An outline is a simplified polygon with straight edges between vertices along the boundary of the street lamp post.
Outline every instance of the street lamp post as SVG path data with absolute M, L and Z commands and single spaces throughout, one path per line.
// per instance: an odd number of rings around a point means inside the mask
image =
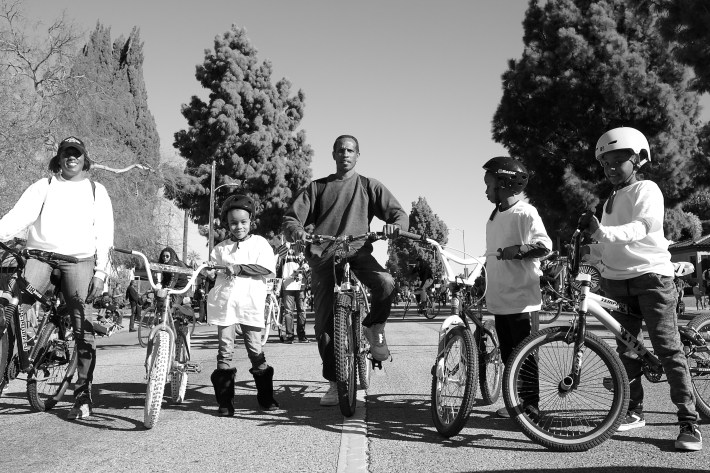
M 452 228 L 452 230 L 460 231 L 462 233 L 463 251 L 463 256 L 465 260 L 467 257 L 465 246 L 465 231 L 462 229 L 456 228 Z M 464 265 L 464 277 L 467 278 L 468 276 L 468 270 L 467 265 Z
M 214 245 L 214 207 L 216 191 L 223 187 L 231 187 L 240 186 L 240 183 L 229 183 L 223 184 L 215 188 L 216 161 L 212 160 L 212 169 L 210 189 L 208 233 L 208 260 L 212 252 Z

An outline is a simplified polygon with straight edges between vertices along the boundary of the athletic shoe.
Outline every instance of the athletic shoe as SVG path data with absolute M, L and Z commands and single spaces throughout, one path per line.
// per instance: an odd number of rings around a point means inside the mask
M 299 343 L 309 343 L 311 340 L 305 336 L 303 337 L 299 337 L 298 340 Z
M 88 394 L 84 393 L 77 396 L 77 397 L 72 408 L 70 410 L 67 417 L 69 420 L 82 419 L 86 419 L 92 415 L 91 400 Z
M 496 412 L 497 417 L 502 418 L 509 418 L 511 417 L 506 407 L 499 408 Z
M 643 414 L 642 412 L 638 412 L 628 411 L 626 416 L 616 431 L 622 432 L 637 428 L 643 427 L 646 425 Z
M 376 361 L 385 361 L 391 356 L 387 344 L 384 331 L 385 323 L 380 323 L 378 324 L 374 324 L 369 327 L 364 327 L 364 333 L 370 345 L 370 352 Z
M 335 406 L 339 404 L 338 396 L 337 383 L 334 381 L 330 381 L 330 385 L 328 391 L 324 394 L 320 400 L 320 406 Z
M 699 428 L 697 424 L 690 422 L 684 422 L 680 424 L 680 432 L 675 442 L 675 448 L 678 450 L 697 451 L 702 449 L 702 436 Z

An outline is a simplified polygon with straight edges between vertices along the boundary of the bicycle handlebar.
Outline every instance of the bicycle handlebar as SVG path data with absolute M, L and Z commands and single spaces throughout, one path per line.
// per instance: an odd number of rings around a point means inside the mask
M 165 288 L 168 294 L 183 294 L 193 286 L 200 272 L 205 269 L 226 269 L 226 266 L 222 266 L 214 265 L 210 262 L 203 263 L 194 270 L 180 267 L 149 262 L 146 255 L 136 250 L 130 250 L 114 247 L 113 248 L 114 251 L 139 257 L 144 261 L 149 284 L 155 290 L 164 289 L 154 282 L 151 270 L 171 272 L 179 274 L 186 274 L 191 276 L 185 287 L 180 289 L 172 288 Z
M 79 259 L 75 257 L 37 249 L 27 249 L 17 250 L 10 247 L 4 243 L 0 241 L 0 247 L 11 254 L 15 259 L 20 267 L 24 267 L 27 259 L 36 259 L 44 262 L 57 261 L 62 261 L 72 263 L 78 263 Z

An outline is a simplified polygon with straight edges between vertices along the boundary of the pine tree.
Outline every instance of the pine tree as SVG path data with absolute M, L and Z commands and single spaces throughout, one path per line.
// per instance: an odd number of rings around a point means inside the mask
M 611 191 L 594 156 L 595 141 L 607 130 L 620 126 L 630 126 L 641 130 L 650 140 L 652 164 L 642 170 L 661 187 L 668 207 L 673 207 L 692 192 L 699 164 L 694 156 L 698 139 L 698 97 L 689 87 L 688 69 L 676 60 L 654 26 L 655 19 L 644 6 L 633 10 L 620 0 L 551 0 L 540 6 L 536 0 L 531 0 L 524 22 L 524 52 L 520 60 L 510 60 L 508 69 L 503 76 L 504 93 L 493 121 L 493 138 L 507 147 L 511 155 L 522 160 L 532 174 L 525 194 L 539 210 L 553 242 L 557 236 L 567 237 L 582 210 L 595 207 Z
M 420 256 L 431 269 L 435 279 L 441 276 L 442 270 L 438 257 L 431 249 L 424 245 L 405 238 L 398 238 L 389 242 L 387 269 L 400 284 L 411 282 L 416 279 L 416 275 L 412 274 L 412 268 Z M 448 229 L 446 225 L 433 211 L 424 197 L 419 197 L 417 201 L 412 203 L 412 209 L 409 215 L 409 232 L 426 236 L 444 245 L 448 242 Z
M 294 197 L 310 181 L 312 150 L 306 143 L 305 131 L 298 130 L 304 111 L 305 97 L 302 91 L 292 94 L 290 81 L 282 79 L 272 86 L 272 67 L 269 61 L 259 62 L 256 49 L 251 45 L 244 29 L 234 26 L 230 30 L 214 39 L 214 50 L 206 50 L 204 62 L 197 67 L 196 78 L 209 92 L 208 103 L 194 95 L 189 104 L 182 107 L 182 112 L 189 124 L 189 128 L 176 133 L 174 145 L 187 161 L 185 172 L 188 178 L 182 185 L 182 192 L 170 195 L 199 224 L 207 224 L 209 209 L 211 168 L 212 160 L 216 162 L 216 187 L 226 183 L 238 182 L 242 187 L 231 191 L 248 194 L 257 202 L 256 232 L 264 234 L 268 231 L 278 232 L 283 214 Z M 219 218 L 219 207 L 231 192 L 218 192 L 215 201 L 215 216 Z

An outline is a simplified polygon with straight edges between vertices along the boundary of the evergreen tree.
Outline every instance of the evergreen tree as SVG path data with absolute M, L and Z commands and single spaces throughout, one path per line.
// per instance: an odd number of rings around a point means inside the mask
M 212 160 L 216 162 L 216 187 L 224 183 L 239 182 L 243 187 L 231 191 L 249 194 L 257 201 L 256 232 L 264 234 L 268 231 L 278 231 L 283 213 L 298 192 L 310 181 L 312 150 L 306 143 L 305 131 L 298 129 L 304 110 L 304 94 L 300 90 L 294 95 L 289 81 L 282 79 L 272 86 L 272 67 L 270 61 L 258 62 L 257 51 L 251 44 L 244 29 L 234 26 L 230 30 L 214 39 L 214 50 L 206 50 L 204 62 L 197 67 L 196 78 L 209 92 L 208 103 L 194 95 L 189 104 L 182 107 L 182 112 L 189 124 L 189 129 L 176 132 L 174 145 L 187 161 L 185 171 L 187 178 L 182 185 L 182 193 L 169 195 L 199 224 L 207 224 L 209 209 L 211 168 Z M 216 195 L 214 216 L 219 217 L 219 208 L 230 192 L 221 192 Z
M 540 6 L 536 0 L 531 0 L 523 25 L 525 48 L 521 59 L 509 61 L 509 67 L 503 76 L 504 93 L 493 120 L 493 138 L 507 147 L 511 155 L 522 160 L 532 174 L 525 194 L 539 210 L 553 241 L 559 236 L 566 239 L 580 212 L 588 208 L 593 209 L 611 191 L 594 156 L 595 141 L 606 131 L 617 126 L 629 126 L 639 129 L 650 139 L 652 164 L 642 170 L 661 187 L 668 207 L 673 207 L 691 193 L 695 185 L 699 163 L 695 157 L 698 138 L 698 97 L 689 87 L 688 69 L 676 60 L 654 26 L 654 18 L 643 4 L 634 10 L 621 0 L 551 0 Z
M 665 209 L 664 226 L 665 237 L 671 241 L 679 241 L 689 239 L 698 239 L 702 234 L 702 224 L 700 220 L 695 214 L 686 212 L 677 208 Z
M 133 171 L 117 174 L 98 169 L 91 172 L 93 177 L 106 186 L 114 205 L 115 245 L 143 251 L 151 257 L 159 251 L 159 227 L 156 222 L 161 216 L 157 215 L 161 199 L 159 190 L 163 185 L 159 152 L 159 138 L 154 119 L 147 106 L 147 94 L 143 77 L 143 46 L 138 29 L 134 27 L 127 39 L 122 36 L 112 42 L 110 29 L 98 23 L 80 52 L 72 68 L 73 76 L 77 77 L 73 93 L 65 96 L 63 118 L 60 122 L 61 136 L 75 135 L 86 141 L 91 161 L 113 168 L 123 168 L 137 162 L 148 166 L 156 172 Z
M 389 242 L 387 269 L 400 284 L 413 282 L 417 278 L 417 274 L 412 274 L 412 267 L 416 264 L 417 258 L 421 257 L 432 270 L 435 278 L 440 278 L 442 271 L 438 256 L 432 249 L 424 245 L 405 238 L 398 238 Z M 412 209 L 409 215 L 409 232 L 426 236 L 444 245 L 448 242 L 448 229 L 446 225 L 433 211 L 424 197 L 419 197 L 417 201 L 412 203 Z

